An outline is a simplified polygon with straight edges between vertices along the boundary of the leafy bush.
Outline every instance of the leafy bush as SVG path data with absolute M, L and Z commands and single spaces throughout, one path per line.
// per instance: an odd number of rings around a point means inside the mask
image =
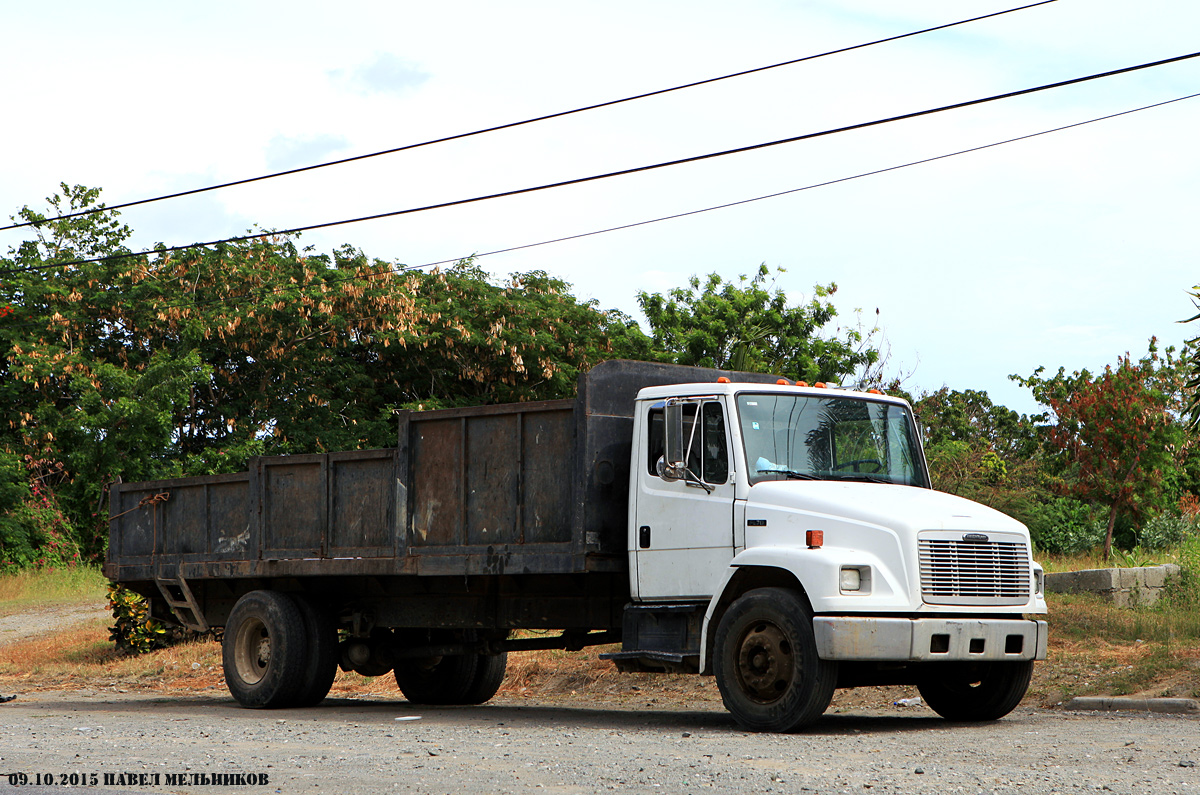
M 1136 546 L 1129 551 L 1114 548 L 1110 559 L 1113 565 L 1119 568 L 1138 568 L 1158 565 L 1158 560 L 1140 546 Z
M 0 451 L 0 571 L 13 571 L 26 568 L 62 568 L 81 563 L 81 552 L 72 527 L 64 515 L 54 493 L 46 484 L 48 478 L 61 472 L 61 464 L 53 465 L 48 462 L 35 460 L 27 455 L 23 459 L 10 452 Z
M 119 650 L 132 654 L 141 654 L 171 645 L 172 639 L 166 626 L 149 617 L 149 604 L 143 596 L 113 582 L 108 589 L 109 606 L 116 622 L 110 629 L 110 636 Z
M 110 583 L 108 587 L 109 606 L 116 622 L 110 629 L 110 638 L 119 650 L 132 654 L 141 654 L 187 641 L 195 640 L 209 634 L 216 636 L 216 631 L 201 633 L 176 625 L 167 625 L 150 617 L 148 601 L 141 595 L 115 583 Z
M 1195 536 L 1200 532 L 1195 517 L 1188 517 L 1162 512 L 1153 517 L 1143 525 L 1139 532 L 1139 545 L 1147 549 L 1159 550 L 1177 546 L 1183 543 L 1187 538 Z
M 1087 504 L 1073 498 L 1059 497 L 1039 505 L 1029 513 L 1028 525 L 1034 545 L 1040 551 L 1057 554 L 1070 554 L 1093 549 L 1104 541 L 1106 526 L 1102 520 L 1094 517 L 1093 509 Z

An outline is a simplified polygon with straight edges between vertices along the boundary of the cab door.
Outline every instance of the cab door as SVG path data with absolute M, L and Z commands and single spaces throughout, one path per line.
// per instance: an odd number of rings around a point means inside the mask
M 634 534 L 638 596 L 645 600 L 708 599 L 718 584 L 734 555 L 733 517 L 735 485 L 725 404 L 719 397 L 686 401 L 684 408 L 684 435 L 688 463 L 685 477 L 674 481 L 663 477 L 658 464 L 664 453 L 664 407 L 662 403 L 649 406 L 636 491 Z

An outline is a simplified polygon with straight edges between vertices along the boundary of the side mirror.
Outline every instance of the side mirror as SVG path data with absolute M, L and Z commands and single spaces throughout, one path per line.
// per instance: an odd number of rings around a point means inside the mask
M 665 466 L 669 469 L 680 469 L 686 466 L 686 452 L 684 447 L 683 428 L 683 404 L 668 402 L 664 410 L 664 428 Z

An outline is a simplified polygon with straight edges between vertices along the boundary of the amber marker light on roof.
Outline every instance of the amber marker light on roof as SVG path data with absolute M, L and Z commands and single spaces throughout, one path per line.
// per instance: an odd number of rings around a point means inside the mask
M 722 376 L 721 376 L 717 378 L 717 383 L 731 383 L 731 381 L 728 377 Z
M 790 385 L 790 382 L 785 379 L 780 378 L 776 382 L 777 385 Z
M 869 394 L 874 394 L 881 395 L 885 394 L 880 390 L 876 389 L 871 389 L 867 390 Z
M 806 388 L 810 385 L 805 381 L 796 381 L 796 386 L 800 387 L 804 387 Z
M 813 384 L 813 388 L 818 388 L 822 389 L 827 388 L 826 384 L 822 382 L 817 382 Z

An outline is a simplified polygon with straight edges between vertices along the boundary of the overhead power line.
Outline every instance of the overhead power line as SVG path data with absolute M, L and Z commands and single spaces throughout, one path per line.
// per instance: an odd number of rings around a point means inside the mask
M 468 258 L 477 258 L 516 251 L 608 233 L 752 203 L 886 173 L 1038 137 L 1199 97 L 1200 92 L 1042 131 L 918 160 L 813 184 L 694 210 L 681 212 L 655 218 L 552 239 L 427 263 L 417 266 L 404 266 L 392 271 L 398 273 L 408 270 L 420 269 L 458 262 Z
M 488 256 L 553 244 L 710 212 L 882 174 L 1051 134 L 1199 97 L 1200 92 L 1041 131 L 884 168 L 877 169 L 836 179 L 726 203 L 582 233 L 499 249 L 414 265 L 400 265 L 387 269 L 391 273 L 397 275 L 407 272 Z M 251 304 L 279 294 L 283 288 L 273 288 L 254 296 L 237 299 L 224 298 L 206 301 L 182 300 L 175 303 L 163 303 L 159 307 L 204 307 L 224 304 L 231 308 Z M 327 282 L 335 284 L 360 278 L 360 274 L 350 273 L 330 276 Z M 25 328 L 45 325 L 28 322 L 9 324 L 9 328 Z
M 1200 56 L 1200 51 L 1188 54 L 976 99 L 875 120 L 751 145 L 589 176 L 468 198 L 340 220 L 294 227 L 287 229 L 224 238 L 219 240 L 145 250 L 6 270 L 0 276 L 21 272 L 71 266 L 114 259 L 160 254 L 282 235 L 293 235 L 303 232 L 457 206 L 552 189 L 706 160 L 890 123 L 978 105 L 1182 61 Z
M 349 163 L 513 128 L 674 92 L 868 47 L 1007 14 L 1050 3 L 1057 0 L 1042 0 L 1035 3 L 975 17 L 785 61 L 626 97 L 494 126 L 318 164 L 295 168 L 184 191 L 64 214 L 45 220 L 63 220 L 109 210 L 120 209 L 212 191 Z M 22 222 L 0 227 L 3 231 L 35 225 L 42 222 Z

